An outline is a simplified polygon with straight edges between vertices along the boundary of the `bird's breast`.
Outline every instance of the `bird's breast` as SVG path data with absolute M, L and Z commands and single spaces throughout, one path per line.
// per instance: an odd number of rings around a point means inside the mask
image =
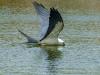
M 56 45 L 56 46 L 60 45 L 64 45 L 64 41 L 60 39 L 56 39 L 54 38 L 52 39 L 48 38 L 50 39 L 45 39 L 41 41 L 40 42 L 41 45 Z

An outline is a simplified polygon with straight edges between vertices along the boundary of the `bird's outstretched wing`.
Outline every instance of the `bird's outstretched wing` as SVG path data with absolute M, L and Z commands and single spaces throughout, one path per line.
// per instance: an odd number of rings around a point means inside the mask
M 60 14 L 57 9 L 51 8 L 50 9 L 50 13 L 49 22 L 49 26 L 45 35 L 41 40 L 41 41 L 45 39 L 49 39 L 47 38 L 51 39 L 49 38 L 53 39 L 53 38 L 57 39 L 59 34 L 62 30 L 64 26 L 63 20 Z
M 21 30 L 17 29 L 21 34 L 27 38 L 29 44 L 30 43 L 38 43 L 38 41 L 33 38 L 32 38 L 23 32 Z
M 38 3 L 35 1 L 33 1 L 33 4 L 36 10 L 38 15 L 39 15 L 40 19 L 40 25 L 41 23 L 40 28 L 40 40 L 44 37 L 48 29 L 49 25 L 49 19 L 50 13 L 43 5 Z
M 40 41 L 45 40 L 43 39 L 47 39 L 50 38 L 48 39 L 52 38 L 50 39 L 54 38 L 57 39 L 59 34 L 63 28 L 64 26 L 63 20 L 60 14 L 57 9 L 52 8 L 51 7 L 49 12 L 43 5 L 38 3 L 35 1 L 33 1 L 33 5 L 34 5 L 37 12 L 40 17 L 40 24 L 41 22 L 40 31 Z M 38 41 L 30 37 L 21 31 L 19 29 L 18 31 L 28 39 L 28 42 L 32 42 L 33 43 Z

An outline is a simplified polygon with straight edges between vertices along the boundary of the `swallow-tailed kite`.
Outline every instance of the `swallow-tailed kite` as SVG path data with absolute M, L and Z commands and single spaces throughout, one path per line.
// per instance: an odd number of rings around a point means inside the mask
M 38 3 L 35 1 L 32 2 L 36 10 L 36 11 L 40 18 L 40 25 L 41 23 L 40 28 L 40 38 L 41 39 L 37 40 L 33 38 L 32 38 L 24 33 L 20 30 L 18 30 L 19 32 L 27 38 L 29 44 L 30 43 L 36 43 L 40 45 L 65 45 L 63 40 L 62 40 L 58 38 L 59 34 L 62 30 L 64 26 L 63 20 L 61 16 L 61 15 L 58 10 L 54 8 L 50 8 L 49 12 L 43 5 Z

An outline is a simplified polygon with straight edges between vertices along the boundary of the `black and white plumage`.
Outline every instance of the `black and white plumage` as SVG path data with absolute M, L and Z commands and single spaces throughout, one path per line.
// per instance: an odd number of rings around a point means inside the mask
M 40 18 L 40 25 L 41 23 L 40 28 L 40 39 L 38 40 L 36 40 L 30 37 L 21 31 L 19 29 L 18 31 L 27 38 L 29 43 L 36 43 L 42 45 L 64 45 L 64 41 L 62 41 L 62 40 L 58 38 L 59 34 L 62 30 L 64 26 L 63 20 L 60 14 L 57 9 L 53 8 L 52 9 L 51 7 L 49 12 L 43 5 L 38 3 L 35 1 L 33 1 L 33 4 L 36 10 L 36 11 Z

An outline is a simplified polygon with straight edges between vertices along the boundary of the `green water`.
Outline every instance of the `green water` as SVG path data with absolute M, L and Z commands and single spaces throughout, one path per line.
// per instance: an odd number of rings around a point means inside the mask
M 100 16 L 99 11 L 95 11 L 91 10 L 86 11 L 80 10 L 63 8 L 63 11 L 61 11 L 62 9 L 60 8 L 59 10 L 64 20 L 65 25 L 64 29 L 61 33 L 59 37 L 63 39 L 64 40 L 66 45 L 63 47 L 56 47 L 52 46 L 38 47 L 34 46 L 31 44 L 25 44 L 26 40 L 17 30 L 17 28 L 21 29 L 22 30 L 29 35 L 36 38 L 38 37 L 39 27 L 39 17 L 37 17 L 36 13 L 32 7 L 30 5 L 30 8 L 21 8 L 17 7 L 11 8 L 12 7 L 3 6 L 0 10 L 0 75 L 100 75 L 100 29 Z

